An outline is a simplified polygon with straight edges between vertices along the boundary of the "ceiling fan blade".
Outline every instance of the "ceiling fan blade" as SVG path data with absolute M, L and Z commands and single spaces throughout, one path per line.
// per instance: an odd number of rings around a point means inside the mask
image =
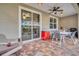
M 57 14 L 57 12 L 53 13 L 56 14 Z
M 55 10 L 58 11 L 64 11 L 62 10 Z
M 58 10 L 60 7 L 55 8 Z
M 54 7 L 53 10 L 56 11 L 57 9 L 57 7 Z
M 49 14 L 55 13 L 54 12 L 54 11 L 50 11 Z

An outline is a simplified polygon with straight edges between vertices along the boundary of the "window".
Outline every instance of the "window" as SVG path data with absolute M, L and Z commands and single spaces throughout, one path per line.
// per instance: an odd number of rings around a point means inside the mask
M 56 18 L 50 17 L 50 22 L 49 26 L 50 24 L 50 29 L 57 29 L 58 28 L 57 23 L 57 19 Z

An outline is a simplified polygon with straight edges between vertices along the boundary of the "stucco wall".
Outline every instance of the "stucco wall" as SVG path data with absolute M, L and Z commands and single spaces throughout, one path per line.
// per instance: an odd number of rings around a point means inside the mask
M 18 24 L 19 26 L 18 21 L 18 9 L 17 4 L 0 4 L 0 34 L 4 34 L 7 38 L 7 39 L 11 39 L 16 40 L 18 37 Z
M 7 38 L 8 39 L 12 39 L 12 41 L 15 40 L 13 41 L 17 40 L 17 39 L 19 36 L 19 26 L 18 13 L 18 8 L 19 6 L 23 6 L 23 7 L 31 9 L 35 11 L 43 13 L 42 14 L 42 27 L 43 29 L 47 29 L 48 31 L 49 25 L 48 21 L 49 23 L 49 15 L 48 14 L 36 9 L 26 5 L 22 4 L 0 4 L 0 34 L 4 34 Z M 0 39 L 0 41 L 1 41 L 1 40 Z
M 67 29 L 74 28 L 78 28 L 78 16 L 76 15 L 71 15 L 73 16 L 64 17 L 60 19 L 60 26 L 62 26 L 62 27 Z
M 42 30 L 48 30 L 49 28 L 49 15 L 48 14 L 44 14 L 43 12 L 42 17 Z

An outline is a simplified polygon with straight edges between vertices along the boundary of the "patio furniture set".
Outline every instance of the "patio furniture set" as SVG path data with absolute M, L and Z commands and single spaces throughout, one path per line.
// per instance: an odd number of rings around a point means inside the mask
M 53 40 L 60 41 L 60 46 L 62 46 L 65 42 L 65 41 L 67 38 L 73 41 L 74 45 L 76 40 L 75 38 L 77 37 L 75 35 L 77 31 L 72 32 L 68 32 L 62 31 L 64 32 L 56 31 L 49 31 L 51 32 L 47 31 L 43 31 L 42 34 L 42 40 L 48 40 L 52 39 Z M 77 43 L 77 42 L 76 41 L 76 43 Z

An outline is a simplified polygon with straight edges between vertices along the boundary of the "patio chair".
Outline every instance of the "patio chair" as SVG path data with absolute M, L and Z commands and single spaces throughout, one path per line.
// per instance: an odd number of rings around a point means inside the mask
M 0 34 L 0 44 L 3 43 L 8 42 L 8 40 L 7 40 L 5 35 L 4 34 Z
M 78 41 L 74 38 L 76 38 L 75 35 L 77 31 L 76 31 L 72 33 L 70 37 L 74 44 L 78 43 L 76 42 Z
M 52 32 L 51 37 L 52 35 L 52 39 L 60 40 L 60 32 L 59 31 L 56 31 Z
M 11 55 L 11 54 L 16 52 L 16 51 L 20 49 L 18 44 L 17 42 L 15 43 L 8 43 L 12 41 L 10 40 L 8 40 L 4 34 L 0 34 L 0 55 L 6 56 L 7 55 Z M 14 50 L 16 49 L 14 48 L 19 48 L 19 49 Z

